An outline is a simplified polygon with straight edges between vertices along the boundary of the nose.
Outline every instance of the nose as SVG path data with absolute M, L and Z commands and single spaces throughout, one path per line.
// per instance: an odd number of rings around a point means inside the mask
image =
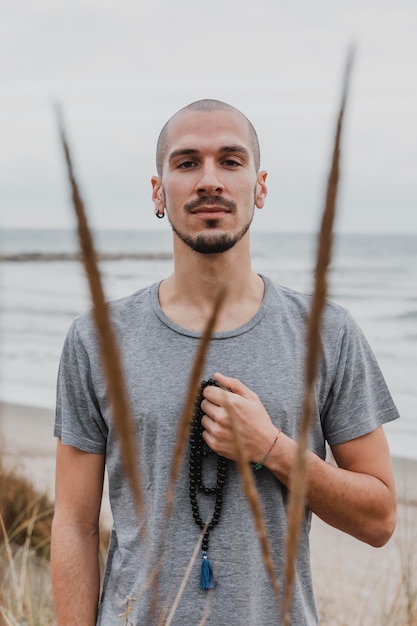
M 214 193 L 220 194 L 224 191 L 224 186 L 221 180 L 219 175 L 220 173 L 213 162 L 207 162 L 200 168 L 200 176 L 197 182 L 197 193 L 201 195 L 201 194 Z

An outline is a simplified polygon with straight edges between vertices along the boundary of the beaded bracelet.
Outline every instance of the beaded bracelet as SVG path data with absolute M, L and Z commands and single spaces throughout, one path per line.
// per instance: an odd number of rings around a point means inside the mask
M 257 471 L 258 470 L 262 468 L 273 448 L 279 438 L 281 433 L 281 429 L 278 429 L 278 432 L 270 448 L 263 457 L 260 462 L 252 463 L 253 468 Z

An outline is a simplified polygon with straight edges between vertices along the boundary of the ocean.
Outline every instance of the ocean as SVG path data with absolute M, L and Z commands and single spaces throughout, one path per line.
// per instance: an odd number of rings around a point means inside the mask
M 61 349 L 67 329 L 74 317 L 90 308 L 90 299 L 82 265 L 72 257 L 77 250 L 76 236 L 71 231 L 33 230 L 16 229 L 0 231 L 0 388 L 0 400 L 43 407 L 53 407 L 55 400 L 55 384 Z M 392 455 L 417 459 L 417 235 L 348 235 L 336 236 L 332 266 L 329 276 L 330 287 L 329 298 L 350 310 L 360 325 L 374 351 L 401 414 L 401 419 L 386 426 Z M 100 231 L 95 233 L 96 248 L 105 255 L 100 264 L 107 299 L 112 299 L 124 296 L 166 276 L 172 271 L 171 236 L 169 230 L 144 232 Z M 316 236 L 304 234 L 261 233 L 254 231 L 252 235 L 253 269 L 290 288 L 308 292 L 312 291 Z

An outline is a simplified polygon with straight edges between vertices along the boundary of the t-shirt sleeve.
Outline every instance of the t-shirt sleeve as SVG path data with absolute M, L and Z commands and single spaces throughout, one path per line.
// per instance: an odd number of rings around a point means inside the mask
M 99 453 L 105 453 L 108 429 L 101 412 L 98 400 L 95 393 L 90 364 L 90 359 L 77 328 L 77 320 L 75 320 L 69 330 L 65 340 L 59 367 L 57 385 L 57 397 L 54 435 L 61 439 L 62 443 L 73 446 L 86 452 Z
M 371 432 L 380 426 L 399 417 L 396 407 L 375 357 L 363 333 L 351 316 L 346 313 L 343 327 L 340 332 L 335 352 L 336 356 L 332 383 L 321 414 L 322 426 L 324 435 L 330 446 L 346 442 Z

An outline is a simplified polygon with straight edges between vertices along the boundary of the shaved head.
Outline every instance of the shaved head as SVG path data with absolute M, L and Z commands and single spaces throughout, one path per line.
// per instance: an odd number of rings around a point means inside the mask
M 210 99 L 204 99 L 192 103 L 184 107 L 174 114 L 165 124 L 160 133 L 157 144 L 156 155 L 156 164 L 158 175 L 162 176 L 163 163 L 168 143 L 168 137 L 169 127 L 172 121 L 178 116 L 188 112 L 203 112 L 224 111 L 231 112 L 242 117 L 247 123 L 255 165 L 256 171 L 259 171 L 260 163 L 260 149 L 257 134 L 253 126 L 246 116 L 234 107 L 221 101 Z

